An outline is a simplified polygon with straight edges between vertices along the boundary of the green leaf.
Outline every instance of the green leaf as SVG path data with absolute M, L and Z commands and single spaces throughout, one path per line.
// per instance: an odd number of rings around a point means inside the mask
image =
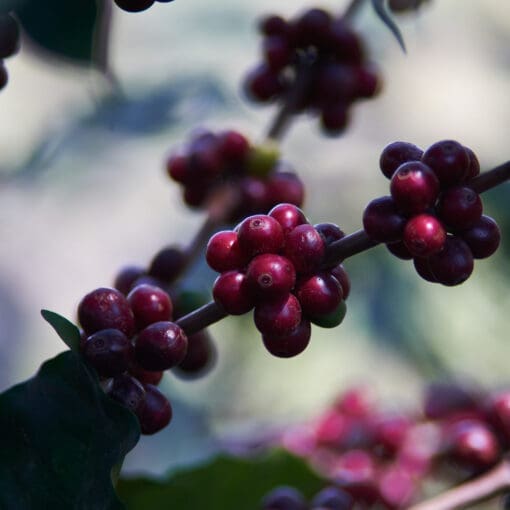
M 388 12 L 385 7 L 385 0 L 372 0 L 372 4 L 375 11 L 378 16 L 382 21 L 389 29 L 396 38 L 404 53 L 406 53 L 406 49 L 404 40 L 400 30 Z
M 65 318 L 54 312 L 42 309 L 41 314 L 46 321 L 51 325 L 59 336 L 70 349 L 75 352 L 79 352 L 80 341 L 81 337 L 79 329 L 75 325 Z
M 74 353 L 67 351 L 43 364 L 35 377 L 6 391 L 0 397 L 0 509 L 5 510 L 67 509 L 119 510 L 124 508 L 115 493 L 111 479 L 112 468 L 119 463 L 138 441 L 139 429 L 136 417 L 104 394 L 100 387 L 98 379 Z
M 34 42 L 46 50 L 61 58 L 65 58 L 81 64 L 91 64 L 94 54 L 94 43 L 95 29 L 99 15 L 98 1 L 94 0 L 20 0 L 19 4 L 15 7 L 16 13 L 25 33 Z
M 144 478 L 130 479 L 121 479 L 117 487 L 119 496 L 129 510 L 166 510 L 170 508 L 192 510 L 259 510 L 262 497 L 275 487 L 281 485 L 291 485 L 302 491 L 306 497 L 310 497 L 323 487 L 326 483 L 310 470 L 304 461 L 282 451 L 278 450 L 266 455 L 248 459 L 224 456 L 220 456 L 203 466 L 176 473 L 166 480 L 157 481 Z

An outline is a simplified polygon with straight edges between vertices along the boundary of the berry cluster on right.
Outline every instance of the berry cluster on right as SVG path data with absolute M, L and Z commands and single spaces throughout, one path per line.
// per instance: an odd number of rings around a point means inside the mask
M 430 282 L 453 286 L 464 282 L 472 273 L 475 259 L 487 258 L 497 250 L 500 242 L 500 229 L 491 217 L 484 215 L 481 197 L 470 186 L 470 181 L 480 173 L 480 166 L 476 155 L 468 148 L 455 141 L 445 140 L 433 144 L 425 152 L 416 146 L 405 142 L 394 142 L 384 149 L 380 158 L 380 167 L 384 175 L 390 179 L 390 195 L 376 199 L 369 203 L 364 212 L 363 221 L 365 232 L 373 241 L 386 243 L 391 253 L 400 258 L 414 261 L 415 269 L 421 277 Z
M 115 4 L 120 8 L 125 11 L 130 12 L 140 12 L 149 9 L 155 2 L 164 3 L 168 3 L 174 0 L 114 0 Z
M 211 268 L 221 273 L 214 283 L 213 296 L 217 304 L 229 314 L 238 315 L 246 313 L 254 308 L 254 322 L 268 351 L 277 357 L 290 357 L 301 353 L 308 345 L 311 334 L 311 323 L 329 328 L 339 325 L 345 316 L 345 300 L 348 296 L 350 288 L 349 280 L 342 265 L 326 268 L 321 267 L 325 251 L 329 244 L 344 237 L 344 233 L 334 224 L 310 225 L 302 211 L 292 204 L 278 204 L 266 215 L 254 215 L 244 219 L 233 231 L 221 231 L 212 236 L 206 249 L 206 260 Z
M 20 43 L 20 29 L 17 20 L 10 14 L 0 14 L 0 90 L 6 86 L 8 82 L 8 73 L 3 61 L 8 58 L 13 56 L 19 51 Z

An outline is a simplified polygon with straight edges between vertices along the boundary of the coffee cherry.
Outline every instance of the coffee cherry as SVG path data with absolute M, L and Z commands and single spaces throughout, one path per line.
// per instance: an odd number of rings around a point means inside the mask
M 379 478 L 378 483 L 378 489 L 381 499 L 385 506 L 391 509 L 395 509 L 408 508 L 413 499 L 417 488 L 416 482 L 411 474 L 406 469 L 397 465 L 386 468 Z
M 477 157 L 471 149 L 467 147 L 463 147 L 468 155 L 469 161 L 469 166 L 465 180 L 469 182 L 470 180 L 479 175 L 480 171 L 480 165 L 479 161 Z
M 187 184 L 190 180 L 189 159 L 187 154 L 176 153 L 176 154 L 171 154 L 166 163 L 166 170 L 170 178 L 171 178 L 177 182 L 184 184 Z
M 366 207 L 363 216 L 363 225 L 366 233 L 374 241 L 387 243 L 394 242 L 401 240 L 403 235 L 404 229 L 406 225 L 406 218 L 398 212 L 395 202 L 389 195 L 372 200 Z
M 245 136 L 236 131 L 230 130 L 222 133 L 219 138 L 219 152 L 224 161 L 229 164 L 239 163 L 244 161 L 248 156 L 250 149 L 249 143 Z
M 299 207 L 303 206 L 305 193 L 303 184 L 297 175 L 291 172 L 283 171 L 277 171 L 268 177 L 266 182 L 267 190 L 267 201 L 273 206 L 282 203 L 288 203 L 293 204 Z
M 338 103 L 329 104 L 324 107 L 321 112 L 321 126 L 326 134 L 337 135 L 343 132 L 347 127 L 349 120 L 347 105 L 342 102 L 336 102 Z
M 398 167 L 404 163 L 414 161 L 420 161 L 424 152 L 415 145 L 405 142 L 398 141 L 392 143 L 385 147 L 380 157 L 379 163 L 381 171 L 390 180 Z
M 472 273 L 474 266 L 473 256 L 469 247 L 462 239 L 453 236 L 446 239 L 443 249 L 429 258 L 429 266 L 432 273 L 436 278 L 439 283 L 448 286 L 454 286 L 464 282 Z
M 496 430 L 499 432 L 507 443 L 510 438 L 510 393 L 508 390 L 499 392 L 491 396 L 488 406 L 488 410 L 489 416 Z
M 360 38 L 352 29 L 350 25 L 341 18 L 338 18 L 332 22 L 327 33 L 327 44 L 329 49 L 340 62 L 357 65 L 363 61 L 364 53 Z
M 292 332 L 301 322 L 302 315 L 300 303 L 292 293 L 273 301 L 261 303 L 255 307 L 254 316 L 254 321 L 257 328 L 263 335 L 278 336 L 285 336 Z
M 398 208 L 408 214 L 417 214 L 426 211 L 429 207 L 433 206 L 439 194 L 439 182 L 433 171 L 429 167 L 418 161 L 403 163 L 394 173 L 391 179 L 390 189 L 392 197 Z
M 283 230 L 278 221 L 271 217 L 266 215 L 255 215 L 247 218 L 240 224 L 238 232 L 238 242 L 245 255 L 250 258 L 261 253 L 277 253 L 283 248 L 284 240 Z
M 263 34 L 268 35 L 286 35 L 289 28 L 287 22 L 281 17 L 277 15 L 270 15 L 263 18 L 259 23 L 259 29 Z
M 437 279 L 431 271 L 428 258 L 415 257 L 413 260 L 414 266 L 416 271 L 423 279 L 432 283 L 438 283 Z
M 421 214 L 410 219 L 405 226 L 403 240 L 406 247 L 413 256 L 420 257 L 426 257 L 438 252 L 442 249 L 445 244 L 446 238 L 446 232 L 440 221 L 436 217 L 426 214 Z
M 351 286 L 349 277 L 342 264 L 340 264 L 330 270 L 330 273 L 337 279 L 340 284 L 342 288 L 343 299 L 346 300 L 350 293 Z
M 305 215 L 297 206 L 287 203 L 281 203 L 272 208 L 268 215 L 275 219 L 281 226 L 285 235 L 295 228 L 296 226 L 307 223 Z
M 280 70 L 289 64 L 294 53 L 293 49 L 290 46 L 286 37 L 281 35 L 274 35 L 265 38 L 263 42 L 263 54 L 266 62 L 273 71 L 277 71 Z
M 331 21 L 331 17 L 329 13 L 321 9 L 313 8 L 304 12 L 293 24 L 293 33 L 299 46 L 304 47 L 311 45 L 316 45 L 324 39 L 326 34 L 328 34 Z
M 236 213 L 235 218 L 246 216 L 246 214 L 250 214 L 264 212 L 270 207 L 270 202 L 267 182 L 261 178 L 247 176 L 242 178 L 238 183 L 238 187 L 240 198 L 239 203 L 240 201 L 239 209 Z
M 184 252 L 180 247 L 172 246 L 168 246 L 159 251 L 154 257 L 149 265 L 148 274 L 153 277 L 167 283 L 173 282 L 181 273 L 186 263 L 186 256 Z
M 297 285 L 295 293 L 301 305 L 302 311 L 306 316 L 313 317 L 320 316 L 332 313 L 337 309 L 343 298 L 342 289 L 337 279 L 329 273 L 321 272 L 311 276 L 300 280 Z
M 413 258 L 413 256 L 402 241 L 397 241 L 399 242 L 385 244 L 386 246 L 391 253 L 397 257 L 404 260 L 409 260 Z
M 114 0 L 115 4 L 120 8 L 128 12 L 140 12 L 145 10 L 149 8 L 154 4 L 154 0 Z
M 97 332 L 87 338 L 83 347 L 83 354 L 85 358 L 96 370 L 100 376 L 106 377 L 110 377 L 118 375 L 126 371 L 133 356 L 133 348 L 129 339 L 120 331 L 116 329 L 107 329 Z
M 0 59 L 9 58 L 19 51 L 20 33 L 18 22 L 9 14 L 0 14 Z
M 421 160 L 432 169 L 438 178 L 442 187 L 446 187 L 462 183 L 467 176 L 470 162 L 468 154 L 463 146 L 456 141 L 448 140 L 435 143 L 427 149 Z
M 312 510 L 348 510 L 352 509 L 354 505 L 354 501 L 351 495 L 341 488 L 334 486 L 330 486 L 323 489 L 318 493 L 315 496 L 312 501 L 311 506 Z
M 273 299 L 288 294 L 294 286 L 296 279 L 296 273 L 293 264 L 286 258 L 278 255 L 270 254 L 261 254 L 252 259 L 247 269 L 246 276 L 246 281 L 253 295 L 260 300 Z
M 384 416 L 377 421 L 375 428 L 375 438 L 377 445 L 381 447 L 386 455 L 394 455 L 399 449 L 403 443 L 413 423 L 409 418 L 403 415 L 387 415 L 389 416 Z
M 307 510 L 307 504 L 302 494 L 295 488 L 286 486 L 282 486 L 273 490 L 263 498 L 262 505 L 262 510 Z
M 477 391 L 465 383 L 456 381 L 450 382 L 438 382 L 430 384 L 426 387 L 424 398 L 424 413 L 427 418 L 433 420 L 443 419 L 456 414 L 473 412 L 478 410 L 479 405 L 478 401 L 480 397 Z
M 117 329 L 124 333 L 128 338 L 132 336 L 135 330 L 135 326 L 134 315 L 126 298 L 122 293 L 117 290 L 109 288 L 98 288 L 85 296 L 81 301 L 78 307 L 78 318 L 82 327 L 87 334 L 91 334 L 104 329 Z
M 118 290 L 123 294 L 127 296 L 132 288 L 133 284 L 137 279 L 146 274 L 145 269 L 139 266 L 126 266 L 119 272 L 115 278 L 114 283 L 114 287 Z
M 131 375 L 144 385 L 149 384 L 156 386 L 160 383 L 163 377 L 164 373 L 163 371 L 158 371 L 146 370 L 139 366 L 134 357 L 130 362 L 128 369 L 129 374 Z
M 142 329 L 151 324 L 162 321 L 168 321 L 172 318 L 173 306 L 168 294 L 160 288 L 153 286 L 144 284 L 136 287 L 131 291 L 127 297 L 129 303 L 132 309 L 135 319 L 137 329 Z
M 294 357 L 304 351 L 308 345 L 311 335 L 311 328 L 310 321 L 303 319 L 296 328 L 286 334 L 278 335 L 271 333 L 264 333 L 262 336 L 263 343 L 268 352 L 277 357 L 284 358 Z
M 314 95 L 318 102 L 326 108 L 335 103 L 344 102 L 354 97 L 357 91 L 357 74 L 352 66 L 332 62 L 324 65 L 317 70 L 317 74 Z
M 184 332 L 177 324 L 166 321 L 161 321 L 150 325 L 141 331 L 136 339 L 135 348 L 135 353 L 136 359 L 140 366 L 147 370 L 165 370 L 181 363 L 186 355 L 188 341 Z
M 2 60 L 0 60 L 0 90 L 1 90 L 7 85 L 8 81 L 8 73 Z
M 469 187 L 452 187 L 443 192 L 440 197 L 438 205 L 438 214 L 443 222 L 455 230 L 466 230 L 475 224 L 481 218 L 483 206 L 479 195 Z
M 266 102 L 273 99 L 284 90 L 284 86 L 278 74 L 265 64 L 262 64 L 251 71 L 247 76 L 244 87 L 246 93 L 251 100 L 261 102 Z
M 170 423 L 172 416 L 172 409 L 169 401 L 156 387 L 150 384 L 146 384 L 144 388 L 146 393 L 144 402 L 137 414 L 140 424 L 142 434 L 147 435 L 152 435 L 166 427 Z
M 188 379 L 201 377 L 207 373 L 214 365 L 216 361 L 216 350 L 213 342 L 209 334 L 206 330 L 202 330 L 188 337 L 188 349 L 185 357 L 180 364 L 173 368 L 173 373 L 182 378 Z
M 241 315 L 251 310 L 254 305 L 254 301 L 244 274 L 234 270 L 222 273 L 216 280 L 213 286 L 213 297 L 216 303 L 227 313 L 231 315 Z
M 297 273 L 304 274 L 310 274 L 316 271 L 319 267 L 325 252 L 325 244 L 321 236 L 312 225 L 306 224 L 298 226 L 288 233 L 285 239 L 285 243 L 284 254 L 293 264 Z
M 345 233 L 335 224 L 331 223 L 322 223 L 314 225 L 315 230 L 320 234 L 324 242 L 326 247 L 332 243 L 341 239 L 345 237 Z
M 114 378 L 110 389 L 108 393 L 109 396 L 127 408 L 132 412 L 136 414 L 139 412 L 143 405 L 146 393 L 144 388 L 138 380 L 131 376 L 123 374 Z
M 356 96 L 360 98 L 371 98 L 377 95 L 381 87 L 381 83 L 379 78 L 375 71 L 366 66 L 362 66 L 357 69 L 356 84 Z
M 206 259 L 209 266 L 214 270 L 221 273 L 221 272 L 243 268 L 247 262 L 247 258 L 241 249 L 238 239 L 237 233 L 233 231 L 220 231 L 212 236 L 207 245 L 206 252 Z
M 340 325 L 343 321 L 345 317 L 347 309 L 345 301 L 341 301 L 334 311 L 329 313 L 315 316 L 311 317 L 311 322 L 316 325 L 323 328 L 334 328 Z
M 470 228 L 462 233 L 461 236 L 469 247 L 475 259 L 482 259 L 491 256 L 497 249 L 499 247 L 501 236 L 500 230 L 496 222 L 489 216 L 482 215 L 480 219 Z

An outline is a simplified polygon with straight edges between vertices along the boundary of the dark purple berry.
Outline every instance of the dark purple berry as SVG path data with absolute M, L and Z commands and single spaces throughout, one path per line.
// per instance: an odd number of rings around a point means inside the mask
M 263 343 L 267 350 L 273 355 L 277 357 L 286 358 L 294 357 L 304 351 L 308 345 L 311 335 L 311 326 L 310 321 L 303 319 L 295 329 L 284 335 L 277 335 L 270 333 L 264 333 L 262 336 Z
M 144 384 L 150 384 L 156 386 L 160 383 L 163 377 L 164 373 L 163 371 L 158 371 L 146 370 L 139 366 L 135 359 L 132 359 L 129 365 L 128 370 L 129 374 L 136 378 L 140 383 Z
M 278 221 L 272 217 L 265 215 L 255 215 L 247 218 L 240 224 L 238 232 L 238 241 L 241 248 L 246 255 L 250 258 L 258 254 L 265 253 L 279 253 L 283 247 L 284 241 L 283 229 Z
M 114 378 L 112 385 L 108 393 L 110 397 L 129 409 L 133 413 L 138 414 L 144 403 L 146 393 L 144 388 L 138 380 L 131 376 L 126 374 L 122 374 Z
M 286 21 L 281 17 L 277 15 L 270 15 L 263 18 L 259 23 L 259 28 L 262 33 L 266 35 L 283 35 L 287 34 L 288 30 L 288 25 Z
M 146 274 L 145 269 L 139 266 L 127 266 L 120 271 L 115 278 L 114 283 L 114 287 L 125 295 L 129 293 L 132 288 L 133 284 L 137 279 Z
M 126 298 L 122 293 L 115 289 L 107 288 L 98 288 L 85 296 L 81 301 L 78 307 L 78 318 L 82 327 L 87 334 L 91 334 L 104 329 L 117 329 L 124 333 L 128 338 L 135 333 L 135 325 L 134 316 L 130 306 Z
M 321 114 L 321 125 L 323 129 L 327 134 L 336 135 L 344 131 L 347 126 L 349 119 L 348 112 L 348 108 L 346 104 L 342 102 L 336 102 L 334 103 L 325 105 L 322 109 Z
M 434 216 L 427 214 L 421 214 L 411 218 L 407 223 L 404 230 L 403 242 L 411 254 L 416 257 L 427 257 L 440 251 L 444 246 L 446 239 L 446 232 L 441 222 Z
M 323 328 L 332 328 L 336 327 L 342 323 L 345 317 L 347 309 L 345 301 L 341 301 L 336 308 L 332 311 L 326 314 L 318 315 L 310 318 L 311 322 L 316 325 Z
M 120 331 L 116 329 L 107 329 L 97 332 L 87 338 L 83 347 L 83 354 L 85 358 L 96 370 L 100 376 L 107 377 L 112 377 L 120 374 L 126 371 L 133 356 L 133 347 L 129 339 Z
M 311 506 L 312 510 L 348 510 L 352 509 L 354 505 L 354 501 L 351 495 L 347 492 L 339 487 L 334 486 L 330 486 L 323 489 L 318 493 L 315 496 L 312 501 Z
M 247 269 L 246 276 L 246 280 L 252 294 L 259 300 L 273 299 L 289 293 L 294 286 L 296 279 L 296 273 L 293 265 L 287 258 L 273 254 L 261 254 L 252 259 Z
M 287 203 L 281 203 L 272 208 L 268 215 L 276 219 L 281 226 L 285 235 L 299 225 L 307 223 L 304 213 L 295 205 Z
M 248 285 L 245 274 L 238 271 L 233 270 L 222 273 L 216 280 L 213 286 L 213 297 L 216 303 L 227 313 L 231 315 L 241 315 L 251 310 L 254 305 L 254 301 Z
M 414 257 L 409 250 L 408 250 L 403 241 L 398 242 L 386 244 L 387 247 L 390 252 L 397 257 L 404 260 L 410 260 Z
M 335 224 L 331 223 L 323 223 L 314 225 L 314 227 L 324 240 L 326 247 L 332 243 L 341 239 L 345 237 L 345 233 Z
M 157 253 L 149 265 L 148 274 L 164 282 L 169 283 L 173 282 L 180 274 L 186 263 L 186 256 L 184 252 L 180 247 L 170 246 L 164 248 Z
M 321 272 L 299 281 L 296 287 L 295 293 L 300 302 L 303 314 L 313 318 L 313 317 L 325 315 L 335 311 L 343 299 L 342 288 L 337 279 L 329 273 Z
M 501 236 L 500 230 L 496 222 L 489 216 L 482 215 L 480 219 L 469 229 L 461 233 L 461 237 L 469 247 L 475 259 L 482 259 L 491 256 L 497 249 L 499 247 Z
M 131 291 L 127 297 L 129 303 L 132 309 L 134 315 L 137 328 L 140 330 L 155 322 L 168 321 L 172 319 L 173 306 L 170 297 L 165 291 L 158 287 L 144 284 L 136 287 Z
M 468 154 L 463 146 L 456 141 L 448 140 L 435 143 L 427 149 L 421 160 L 432 169 L 438 178 L 442 187 L 444 188 L 449 186 L 461 184 L 467 176 L 470 162 Z
M 238 184 L 238 188 L 240 197 L 239 202 L 239 207 L 235 217 L 245 216 L 248 215 L 265 212 L 270 207 L 270 203 L 267 183 L 264 179 L 248 176 L 241 178 Z
M 114 1 L 118 7 L 128 12 L 140 12 L 145 10 L 149 8 L 154 4 L 154 0 L 114 0 Z
M 312 225 L 306 224 L 298 226 L 288 233 L 285 239 L 285 247 L 284 251 L 285 255 L 293 264 L 298 274 L 310 274 L 316 271 L 319 267 L 325 252 L 325 244 L 323 238 Z
M 301 492 L 292 487 L 282 486 L 273 490 L 263 498 L 262 505 L 262 510 L 307 510 L 307 504 Z
M 183 378 L 197 378 L 204 375 L 214 366 L 216 359 L 216 350 L 213 342 L 209 334 L 206 330 L 202 330 L 188 337 L 188 349 L 185 357 L 180 364 L 173 368 L 173 373 Z
M 414 161 L 420 161 L 423 155 L 423 151 L 418 147 L 410 143 L 399 141 L 392 143 L 385 147 L 380 157 L 379 163 L 382 173 L 390 180 L 398 167 L 404 163 Z
M 20 38 L 20 31 L 18 23 L 10 14 L 0 14 L 0 59 L 4 59 L 13 56 L 19 50 Z
M 340 264 L 330 270 L 330 273 L 337 279 L 340 284 L 342 288 L 343 299 L 346 300 L 350 293 L 351 286 L 349 277 L 345 269 L 342 264 Z
M 214 270 L 221 273 L 222 272 L 243 268 L 247 262 L 247 258 L 241 249 L 238 240 L 238 236 L 236 232 L 232 231 L 222 231 L 213 235 L 207 244 L 206 253 L 206 259 L 209 266 Z
M 267 198 L 269 203 L 273 206 L 282 203 L 288 203 L 293 204 L 299 207 L 303 206 L 305 193 L 303 184 L 299 177 L 295 173 L 279 171 L 270 175 L 266 182 L 267 186 Z
M 480 164 L 478 159 L 474 152 L 469 148 L 465 146 L 465 151 L 467 152 L 469 160 L 469 166 L 465 180 L 469 182 L 470 180 L 479 175 L 480 171 Z
M 332 22 L 327 33 L 327 46 L 340 61 L 351 64 L 360 64 L 363 59 L 363 50 L 360 38 L 342 18 L 339 18 Z
M 452 380 L 452 381 L 431 383 L 426 388 L 424 396 L 424 414 L 428 419 L 433 420 L 444 419 L 462 413 L 472 412 L 478 410 L 480 394 L 477 390 L 464 382 Z
M 144 402 L 137 414 L 140 424 L 142 434 L 147 435 L 152 435 L 166 427 L 170 423 L 172 416 L 172 409 L 169 401 L 156 387 L 148 383 L 145 387 L 146 394 Z
M 379 77 L 375 71 L 367 67 L 358 67 L 356 75 L 356 96 L 360 98 L 371 98 L 377 95 L 381 88 L 381 82 Z
M 255 307 L 254 316 L 254 321 L 257 328 L 263 335 L 278 336 L 283 336 L 287 335 L 291 332 L 300 324 L 302 315 L 300 303 L 296 297 L 291 293 L 276 300 L 259 304 Z
M 370 238 L 375 241 L 387 243 L 394 242 L 401 240 L 407 220 L 403 215 L 398 212 L 395 202 L 389 195 L 372 200 L 366 207 L 363 216 L 363 223 L 365 231 Z
M 357 92 L 358 80 L 358 76 L 354 68 L 350 66 L 337 63 L 328 63 L 317 70 L 317 77 L 314 92 L 315 97 L 318 99 L 319 104 L 322 104 L 326 108 L 333 103 L 346 102 L 353 98 Z
M 305 47 L 309 45 L 321 46 L 325 40 L 326 35 L 328 34 L 331 21 L 331 17 L 329 13 L 321 9 L 313 8 L 304 12 L 295 22 L 293 28 L 293 33 L 297 43 L 300 46 Z
M 423 278 L 423 279 L 432 283 L 437 283 L 438 281 L 430 269 L 429 262 L 428 258 L 415 257 L 413 261 L 415 269 L 419 276 Z
M 294 53 L 293 49 L 290 46 L 285 36 L 277 35 L 266 37 L 263 42 L 263 54 L 267 63 L 272 70 L 277 71 L 289 64 Z
M 181 363 L 186 354 L 188 341 L 185 333 L 177 324 L 167 321 L 161 321 L 150 325 L 141 331 L 136 339 L 135 348 L 135 355 L 138 363 L 143 369 L 158 371 L 165 370 Z
M 438 204 L 437 211 L 442 221 L 454 230 L 465 230 L 473 226 L 482 216 L 483 207 L 481 199 L 479 195 L 469 187 L 453 187 L 444 191 L 441 195 Z
M 170 178 L 180 183 L 185 184 L 190 180 L 189 159 L 187 154 L 173 154 L 167 159 L 166 166 L 166 170 Z
M 472 273 L 474 266 L 473 256 L 469 247 L 463 240 L 455 236 L 447 237 L 443 250 L 429 257 L 429 266 L 432 273 L 436 278 L 439 283 L 448 286 L 453 286 L 464 282 Z
M 266 65 L 262 64 L 250 72 L 246 78 L 245 85 L 245 90 L 249 98 L 255 101 L 262 102 L 268 101 L 274 98 L 284 90 L 284 86 L 278 74 Z

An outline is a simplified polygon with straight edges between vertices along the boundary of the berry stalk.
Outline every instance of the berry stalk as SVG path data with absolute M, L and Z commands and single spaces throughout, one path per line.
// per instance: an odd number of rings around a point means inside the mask
M 228 316 L 228 314 L 224 311 L 213 301 L 212 301 L 177 320 L 176 323 L 179 326 L 185 331 L 187 335 L 191 335 L 219 321 Z

